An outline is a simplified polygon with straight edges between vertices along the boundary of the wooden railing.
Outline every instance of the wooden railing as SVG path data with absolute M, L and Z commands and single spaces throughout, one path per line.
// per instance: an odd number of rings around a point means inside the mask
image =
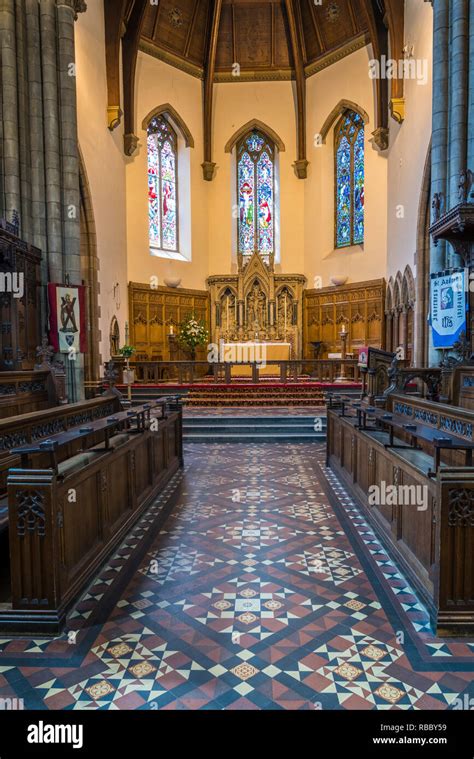
M 259 363 L 253 362 L 217 362 L 211 363 L 204 361 L 131 361 L 130 365 L 135 372 L 135 383 L 157 383 L 174 381 L 178 384 L 191 384 L 204 380 L 227 384 L 244 379 L 252 383 L 265 380 L 277 379 L 284 383 L 300 381 L 301 377 L 305 377 L 305 381 L 332 383 L 336 381 L 360 382 L 360 370 L 356 359 L 329 359 L 305 360 L 267 360 L 264 365 L 265 376 L 260 371 Z M 239 370 L 246 366 L 245 377 L 239 376 Z M 122 383 L 121 371 L 119 372 L 118 383 Z M 269 366 L 275 370 L 269 371 Z

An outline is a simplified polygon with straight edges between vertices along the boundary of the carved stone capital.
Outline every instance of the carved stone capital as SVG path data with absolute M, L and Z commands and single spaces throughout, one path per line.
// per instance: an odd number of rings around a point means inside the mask
M 215 175 L 216 163 L 209 161 L 205 161 L 202 165 L 203 175 L 203 179 L 206 181 L 212 181 Z
M 65 6 L 69 8 L 73 11 L 75 20 L 77 19 L 79 13 L 84 13 L 87 9 L 87 3 L 83 0 L 57 0 L 57 6 Z
M 373 139 L 373 143 L 380 152 L 384 151 L 388 149 L 389 145 L 389 132 L 388 128 L 382 127 L 378 127 L 372 134 Z
M 139 139 L 136 135 L 132 134 L 124 134 L 124 151 L 127 156 L 132 157 L 138 149 Z
M 298 179 L 307 179 L 307 168 L 310 162 L 306 159 L 301 159 L 295 161 L 293 165 L 294 170 L 296 175 Z

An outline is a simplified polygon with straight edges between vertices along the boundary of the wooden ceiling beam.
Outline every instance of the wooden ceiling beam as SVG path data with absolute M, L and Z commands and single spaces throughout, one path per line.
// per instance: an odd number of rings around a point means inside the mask
M 107 112 L 108 128 L 112 131 L 120 124 L 122 116 L 121 101 L 120 58 L 120 47 L 125 13 L 128 0 L 108 0 L 104 0 L 105 42 L 107 89 Z
M 363 0 L 363 6 L 369 31 L 369 35 L 373 50 L 374 60 L 378 62 L 380 68 L 382 65 L 382 58 L 388 59 L 388 31 L 384 22 L 384 13 L 379 4 L 379 0 Z M 374 144 L 380 151 L 388 150 L 389 144 L 388 113 L 389 104 L 388 100 L 388 79 L 384 76 L 380 76 L 381 70 L 378 71 L 379 75 L 374 77 L 375 99 L 375 122 L 376 128 L 372 135 Z
M 214 178 L 216 165 L 212 160 L 212 128 L 213 106 L 214 82 L 218 37 L 219 28 L 222 8 L 222 0 L 216 0 L 211 4 L 212 12 L 211 30 L 204 75 L 203 97 L 204 101 L 203 111 L 204 115 L 204 161 L 202 165 L 203 173 L 203 177 L 205 181 L 210 181 Z
M 384 0 L 386 16 L 386 21 L 388 25 L 390 44 L 390 57 L 398 62 L 404 60 L 404 4 L 394 0 Z M 404 77 L 395 77 L 391 81 L 390 112 L 392 116 L 398 123 L 402 123 L 405 117 Z
M 312 22 L 313 28 L 320 49 L 322 55 L 325 52 L 326 48 L 316 16 L 315 6 L 311 0 L 308 0 Z
M 124 111 L 124 150 L 126 155 L 131 156 L 136 152 L 138 145 L 138 138 L 135 133 L 135 88 L 136 66 L 140 41 L 146 9 L 148 4 L 147 0 L 135 0 L 131 9 L 122 43 L 123 73 Z
M 285 0 L 285 4 L 289 28 L 291 45 L 295 68 L 296 82 L 296 109 L 297 131 L 297 159 L 293 165 L 296 176 L 300 179 L 305 179 L 307 176 L 307 171 L 308 163 L 306 149 L 306 81 L 303 56 L 303 43 L 300 34 L 300 27 L 294 0 Z

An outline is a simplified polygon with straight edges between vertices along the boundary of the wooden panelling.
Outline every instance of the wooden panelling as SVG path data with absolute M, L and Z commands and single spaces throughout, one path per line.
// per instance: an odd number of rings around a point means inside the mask
M 36 350 L 41 341 L 40 336 L 41 315 L 40 310 L 40 272 L 41 252 L 36 248 L 23 242 L 17 235 L 17 228 L 0 218 L 0 271 L 2 278 L 0 293 L 0 330 L 1 334 L 0 351 L 0 370 L 33 370 L 36 360 Z
M 142 355 L 147 359 L 168 360 L 177 360 L 178 356 L 170 354 L 170 343 L 168 338 L 171 324 L 176 336 L 180 324 L 188 317 L 193 314 L 198 320 L 202 320 L 209 328 L 209 294 L 205 291 L 178 288 L 158 287 L 154 289 L 148 285 L 135 283 L 129 283 L 129 294 L 130 332 L 129 341 L 136 349 L 135 357 L 138 361 Z M 197 351 L 197 359 L 205 358 L 207 350 Z M 188 358 L 184 355 L 180 358 Z
M 370 346 L 378 348 L 383 347 L 384 335 L 385 280 L 375 280 L 336 287 L 330 287 L 305 291 L 303 304 L 304 314 L 304 358 L 313 358 L 314 354 L 311 343 L 322 341 L 324 345 L 321 357 L 326 357 L 328 353 L 341 353 L 340 333 L 344 324 L 348 333 L 347 348 L 348 353 L 355 351 L 359 347 Z

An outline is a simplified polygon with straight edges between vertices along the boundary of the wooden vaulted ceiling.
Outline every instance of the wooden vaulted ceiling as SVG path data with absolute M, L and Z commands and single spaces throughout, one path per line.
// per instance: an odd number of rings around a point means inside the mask
M 296 61 L 292 43 L 288 12 L 285 2 L 280 0 L 223 0 L 218 27 L 215 62 L 214 81 L 229 81 L 281 79 L 295 78 Z M 148 4 L 142 30 L 140 48 L 202 79 L 205 75 L 215 0 L 160 0 L 158 5 Z M 319 6 L 312 0 L 299 0 L 293 4 L 298 35 L 299 53 L 307 76 L 363 45 L 368 41 L 368 23 L 362 7 L 362 0 L 326 0 Z M 239 76 L 235 75 L 235 63 L 240 67 Z
M 297 152 L 294 168 L 299 179 L 307 177 L 306 122 L 306 80 L 312 74 L 365 44 L 371 43 L 373 57 L 380 61 L 389 56 L 397 61 L 404 58 L 404 4 L 402 0 L 324 0 L 319 4 L 312 0 L 158 0 L 104 0 L 108 102 L 108 126 L 112 131 L 124 118 L 124 151 L 130 157 L 137 149 L 135 102 L 136 66 L 139 49 L 151 53 L 203 80 L 204 143 L 203 148 L 203 178 L 209 181 L 214 177 L 216 165 L 212 160 L 212 123 L 215 81 L 294 79 L 296 83 L 295 115 L 297 130 Z M 380 77 L 374 81 L 375 117 L 374 145 L 381 151 L 388 149 L 388 114 L 401 123 L 404 118 L 403 79 Z M 121 103 L 121 84 L 123 88 L 123 109 Z

